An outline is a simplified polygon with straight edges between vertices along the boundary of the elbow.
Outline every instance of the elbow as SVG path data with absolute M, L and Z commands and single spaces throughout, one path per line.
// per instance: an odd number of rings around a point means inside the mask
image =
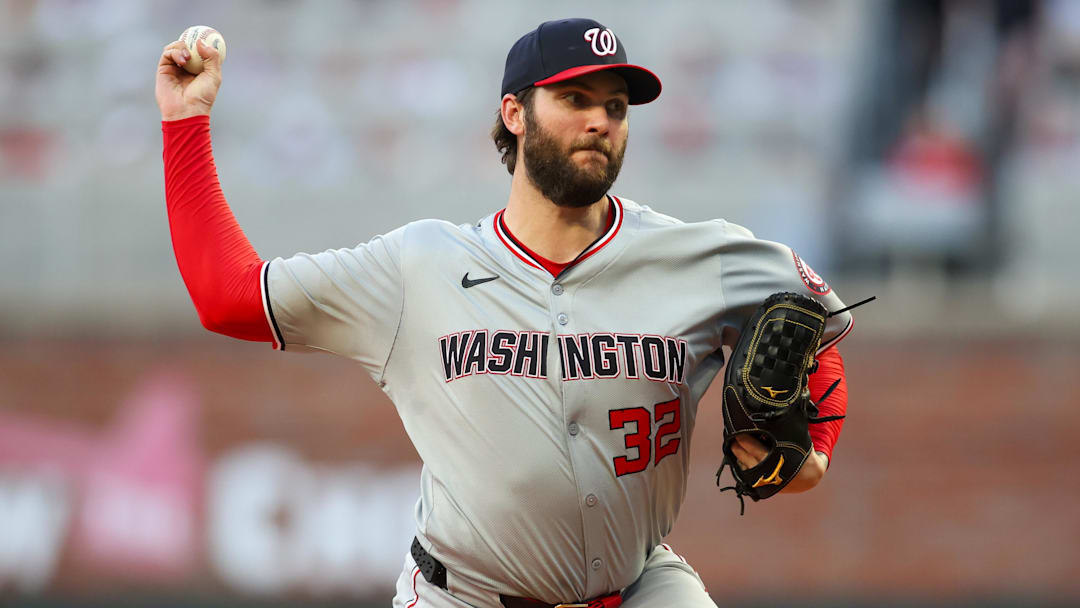
M 229 274 L 223 277 L 201 283 L 188 282 L 188 290 L 201 324 L 206 330 L 231 337 L 250 340 L 271 341 L 265 315 L 259 280 L 260 265 L 252 265 L 247 272 Z
M 272 342 L 273 338 L 270 332 L 270 328 L 265 319 L 261 307 L 236 302 L 231 305 L 223 304 L 211 308 L 207 307 L 196 307 L 200 322 L 204 328 L 212 332 L 234 338 L 246 340 Z
M 227 334 L 229 324 L 224 315 L 217 311 L 202 309 L 197 309 L 200 322 L 204 328 L 212 332 L 220 334 Z
M 800 485 L 802 488 L 796 491 L 807 491 L 812 489 L 819 485 L 823 479 L 825 474 L 825 470 L 823 467 L 815 466 L 810 466 L 808 469 L 808 473 L 803 479 Z
M 238 328 L 244 325 L 247 317 L 239 303 L 230 302 L 219 298 L 216 302 L 209 302 L 195 303 L 199 319 L 204 328 L 215 333 L 232 336 Z
M 814 488 L 821 482 L 825 475 L 828 464 L 828 458 L 821 452 L 812 452 L 809 456 L 797 475 L 782 491 L 785 493 L 798 493 L 805 492 Z

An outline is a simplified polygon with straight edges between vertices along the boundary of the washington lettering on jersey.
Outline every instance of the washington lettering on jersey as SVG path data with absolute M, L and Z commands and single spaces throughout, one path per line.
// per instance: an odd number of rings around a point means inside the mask
M 684 380 L 687 343 L 685 339 L 653 335 L 613 333 L 585 333 L 581 334 L 559 334 L 557 338 L 563 381 L 570 380 L 623 377 L 633 379 L 639 378 L 681 385 Z M 467 330 L 438 338 L 445 382 L 477 374 L 505 374 L 542 379 L 548 378 L 547 361 L 549 338 L 548 333 L 533 331 L 518 332 L 505 330 Z
M 505 374 L 535 378 L 547 378 L 547 358 L 549 347 L 549 336 L 546 332 L 530 331 L 519 332 L 511 331 L 468 330 L 440 337 L 439 342 L 445 379 L 447 382 L 463 377 L 478 374 Z

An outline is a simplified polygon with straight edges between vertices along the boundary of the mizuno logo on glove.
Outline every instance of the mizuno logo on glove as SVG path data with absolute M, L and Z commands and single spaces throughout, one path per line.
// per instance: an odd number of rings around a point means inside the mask
M 776 467 L 776 468 L 770 476 L 766 477 L 762 476 L 758 481 L 751 486 L 755 488 L 768 485 L 780 485 L 783 481 L 779 474 L 784 462 L 784 458 L 782 454 Z
M 774 390 L 770 387 L 762 386 L 761 389 L 768 392 L 771 398 L 775 399 L 778 396 L 789 391 L 788 389 L 780 390 Z

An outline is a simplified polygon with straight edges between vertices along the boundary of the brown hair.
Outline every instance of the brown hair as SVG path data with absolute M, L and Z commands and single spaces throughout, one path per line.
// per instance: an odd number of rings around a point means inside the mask
M 515 170 L 518 150 L 517 136 L 509 131 L 502 119 L 500 107 L 496 114 L 496 121 L 491 131 L 491 135 L 497 149 L 501 154 L 501 162 L 506 165 L 508 171 L 512 176 Z M 517 99 L 523 106 L 526 113 L 532 112 L 532 98 L 536 87 L 529 87 L 516 94 Z

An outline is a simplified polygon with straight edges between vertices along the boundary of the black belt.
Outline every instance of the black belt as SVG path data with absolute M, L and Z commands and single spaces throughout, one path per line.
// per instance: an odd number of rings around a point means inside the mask
M 433 584 L 447 591 L 447 573 L 446 569 L 441 562 L 427 552 L 415 536 L 411 548 L 411 553 L 414 560 L 424 578 L 428 583 Z
M 411 547 L 411 553 L 414 561 L 427 582 L 448 591 L 447 584 L 447 571 L 445 567 L 440 561 L 425 550 L 418 539 L 414 537 Z M 553 605 L 530 599 L 511 596 L 500 595 L 500 600 L 505 608 L 527 608 L 552 607 Z M 573 604 L 561 604 L 553 606 L 596 606 L 600 608 L 607 606 L 618 606 L 619 602 L 616 594 L 589 603 Z

